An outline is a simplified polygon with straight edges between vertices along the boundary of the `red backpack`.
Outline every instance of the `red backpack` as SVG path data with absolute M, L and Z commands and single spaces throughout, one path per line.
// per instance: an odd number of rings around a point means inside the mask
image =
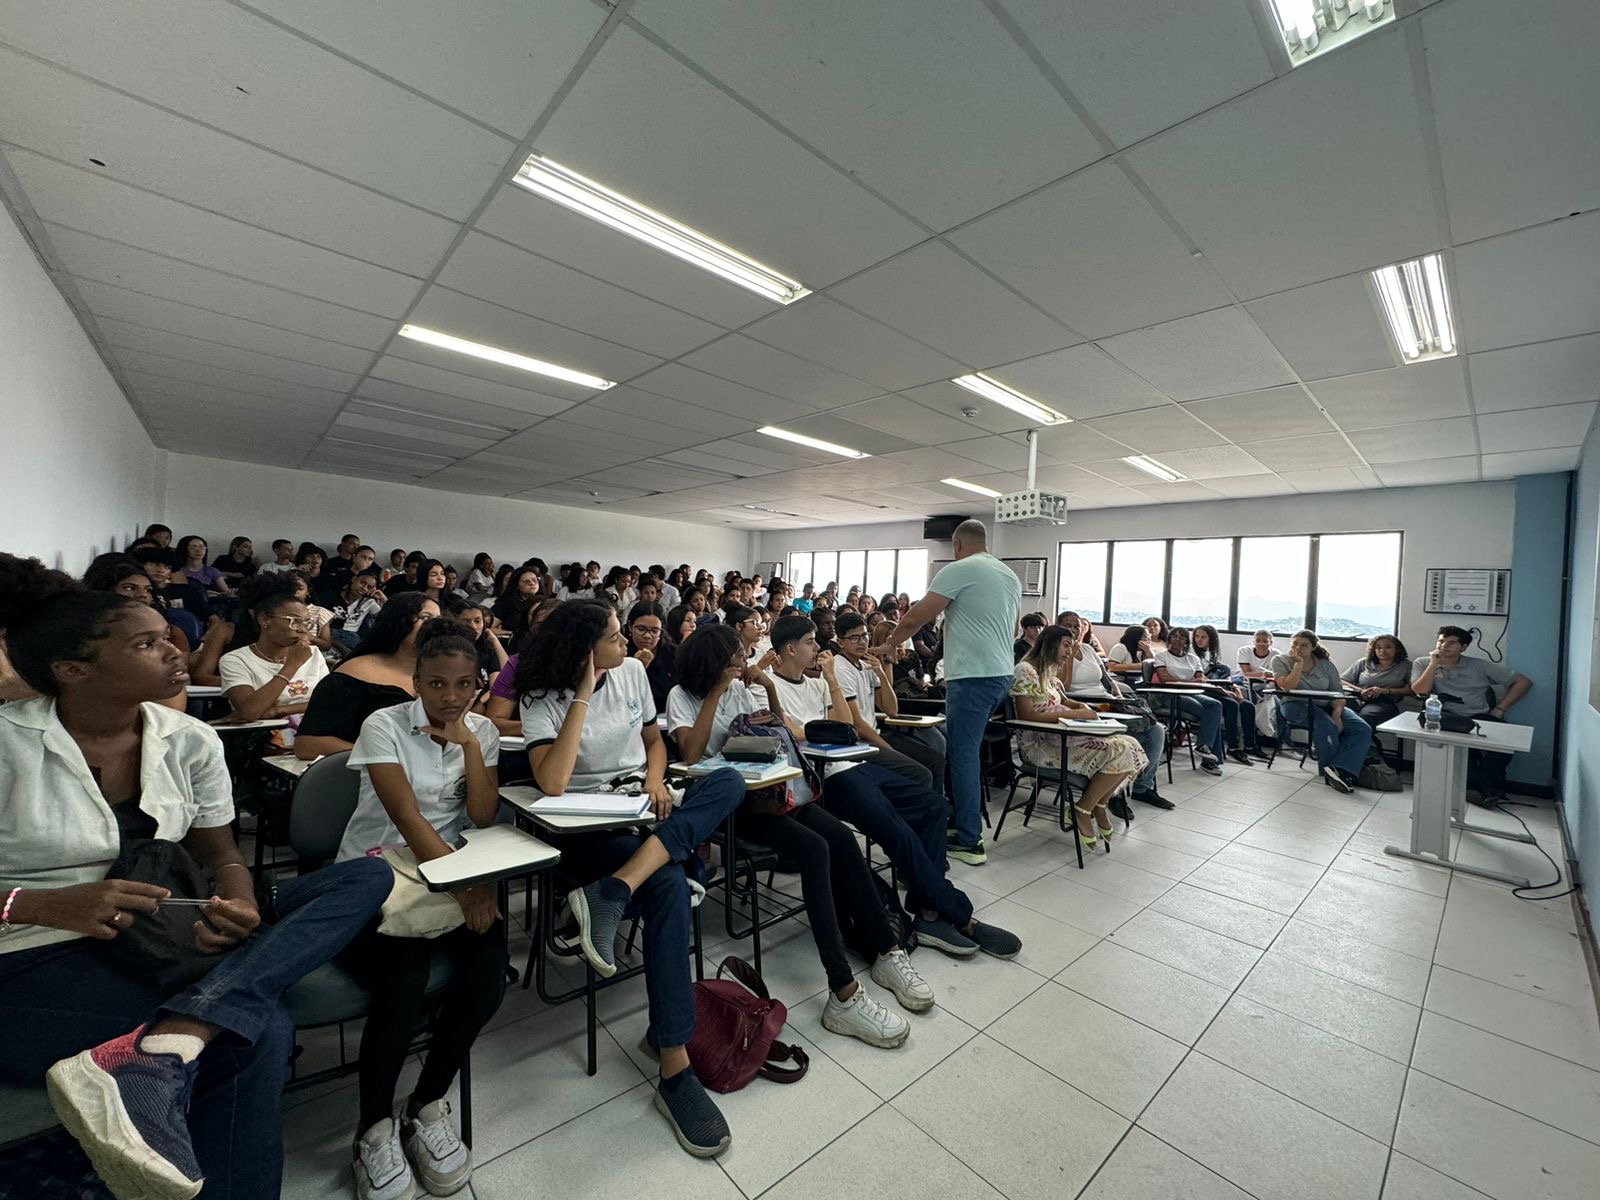
M 694 983 L 696 1028 L 687 1048 L 694 1071 L 705 1087 L 722 1094 L 739 1090 L 758 1075 L 786 1085 L 805 1077 L 810 1062 L 804 1050 L 775 1040 L 787 1020 L 787 1006 L 771 997 L 761 976 L 745 960 L 729 955 L 721 964 L 715 978 Z M 787 1061 L 795 1063 L 792 1067 L 777 1065 Z M 723 980 L 724 971 L 735 978 Z

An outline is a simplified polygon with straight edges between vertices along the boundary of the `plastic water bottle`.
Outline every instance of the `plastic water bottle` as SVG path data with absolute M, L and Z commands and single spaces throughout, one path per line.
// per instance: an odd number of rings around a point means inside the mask
M 1424 729 L 1429 732 L 1439 732 L 1441 728 L 1442 704 L 1438 696 L 1430 694 L 1425 702 L 1424 715 Z

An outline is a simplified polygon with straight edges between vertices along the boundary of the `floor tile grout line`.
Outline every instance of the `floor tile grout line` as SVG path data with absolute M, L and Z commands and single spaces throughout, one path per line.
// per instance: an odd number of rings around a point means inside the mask
M 1526 1112 L 1504 1101 L 1493 1098 L 1455 1081 L 1413 1065 L 1408 1065 L 1408 1074 L 1416 1074 L 1465 1093 L 1494 1106 L 1506 1110 L 1556 1133 L 1570 1137 L 1600 1150 L 1600 1137 L 1591 1137 L 1576 1133 L 1553 1124 L 1547 1120 Z

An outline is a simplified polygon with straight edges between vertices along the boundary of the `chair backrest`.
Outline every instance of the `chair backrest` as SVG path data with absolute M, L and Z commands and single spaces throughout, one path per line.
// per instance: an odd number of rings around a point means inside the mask
M 356 808 L 359 797 L 359 775 L 347 767 L 348 750 L 327 756 L 314 763 L 299 780 L 291 798 L 289 829 L 292 848 L 300 859 L 315 862 L 327 862 L 335 857 L 347 825 Z
M 1151 685 L 1154 680 L 1154 674 L 1156 669 L 1156 665 L 1153 660 L 1147 659 L 1140 663 L 1142 683 L 1145 685 Z

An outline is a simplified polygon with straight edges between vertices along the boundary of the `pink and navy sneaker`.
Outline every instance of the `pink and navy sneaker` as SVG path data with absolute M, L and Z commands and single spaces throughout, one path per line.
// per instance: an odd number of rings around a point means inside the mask
M 46 1081 L 51 1103 L 58 1117 L 88 1155 L 99 1177 L 119 1200 L 193 1200 L 204 1182 L 192 1148 L 186 1114 L 198 1067 L 175 1055 L 149 1053 L 139 1046 L 146 1029 L 142 1026 L 127 1034 L 58 1062 L 47 1072 Z

